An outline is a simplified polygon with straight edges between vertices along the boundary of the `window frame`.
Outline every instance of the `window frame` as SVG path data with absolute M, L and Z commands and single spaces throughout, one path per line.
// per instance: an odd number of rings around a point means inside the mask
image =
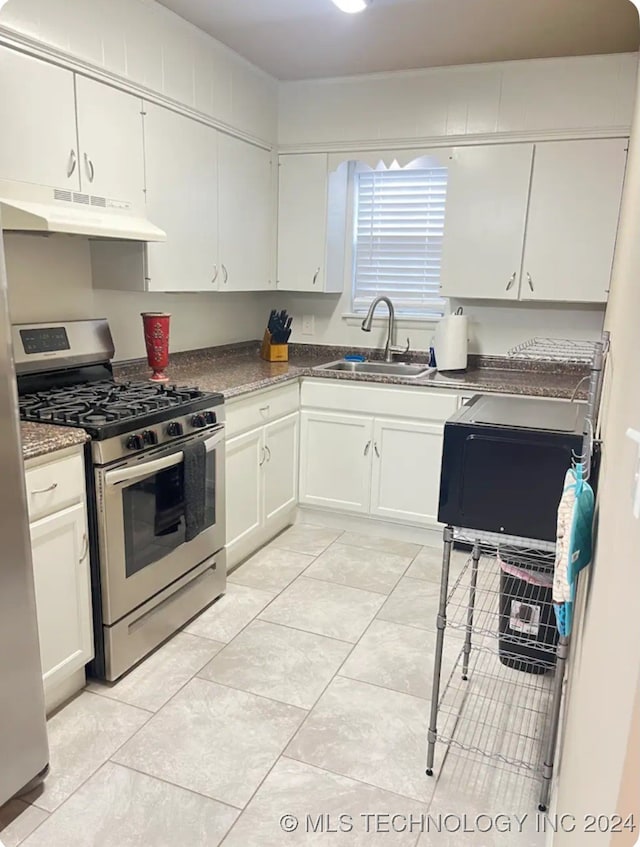
M 358 173 L 376 171 L 399 171 L 422 170 L 430 168 L 448 168 L 449 151 L 441 150 L 422 154 L 401 166 L 394 158 L 387 166 L 382 160 L 374 167 L 366 162 L 357 159 L 349 161 L 347 203 L 347 222 L 345 266 L 345 287 L 348 286 L 350 311 L 342 315 L 348 322 L 361 320 L 366 313 L 366 307 L 356 307 L 356 258 L 358 179 Z M 422 324 L 437 324 L 447 313 L 447 298 L 434 298 L 434 310 L 409 311 L 401 307 L 397 308 L 398 322 Z M 386 294 L 393 300 L 394 298 L 393 289 Z

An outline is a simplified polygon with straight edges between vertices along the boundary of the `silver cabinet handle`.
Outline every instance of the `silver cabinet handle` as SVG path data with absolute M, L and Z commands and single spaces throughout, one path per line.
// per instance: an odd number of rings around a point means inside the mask
M 509 291 L 512 287 L 515 282 L 517 273 L 515 271 L 510 278 L 508 283 L 506 287 L 506 291 Z
M 377 458 L 380 458 L 380 451 L 379 453 L 377 442 L 374 442 L 374 448 L 375 454 Z
M 216 281 L 219 273 L 218 267 L 216 264 L 214 267 L 214 272 L 213 276 L 211 280 L 211 284 L 215 284 Z
M 266 460 L 266 452 L 264 447 L 262 447 L 261 450 L 261 458 L 259 461 L 259 465 L 261 468 L 264 464 Z
M 268 445 L 265 445 L 265 449 L 267 453 L 267 461 L 270 462 L 271 460 L 271 451 Z
M 527 281 L 531 291 L 533 292 L 534 291 L 534 287 L 531 275 L 529 274 L 531 273 L 527 273 Z
M 367 456 L 371 445 L 371 440 L 369 440 L 366 445 L 364 449 L 364 456 Z
M 228 279 L 228 272 L 225 265 L 223 264 L 222 263 L 223 279 L 223 284 L 227 285 Z
M 266 405 L 264 406 L 259 408 L 260 413 L 264 414 L 262 415 L 268 414 L 270 409 L 270 405 Z
M 317 279 L 319 275 L 321 267 L 318 267 L 313 277 L 312 283 L 314 286 L 317 282 Z
M 87 174 L 90 183 L 93 183 L 95 174 L 94 166 L 92 160 L 91 161 L 85 151 L 84 156 L 85 167 Z
M 83 543 L 82 554 L 79 560 L 81 564 L 86 559 L 89 549 L 88 536 L 86 532 L 83 535 Z
M 77 163 L 77 156 L 75 150 L 72 148 L 70 152 L 67 168 L 67 177 L 70 178 L 73 174 L 75 170 Z
M 35 494 L 41 494 L 48 493 L 54 490 L 58 487 L 58 483 L 54 482 L 46 488 L 34 490 L 30 493 Z

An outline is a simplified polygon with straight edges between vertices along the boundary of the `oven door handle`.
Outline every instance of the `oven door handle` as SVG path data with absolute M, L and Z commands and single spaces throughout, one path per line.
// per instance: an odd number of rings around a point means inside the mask
M 157 472 L 181 464 L 185 455 L 180 451 L 158 459 L 149 461 L 135 467 L 127 467 L 110 471 L 105 474 L 105 485 L 112 486 L 124 482 L 132 482 L 136 480 L 153 474 Z M 224 427 L 220 427 L 213 436 L 204 441 L 208 453 L 224 440 Z
M 127 467 L 110 471 L 105 474 L 105 484 L 111 486 L 123 482 L 132 482 L 140 478 L 148 476 L 160 471 L 180 464 L 183 460 L 183 452 L 181 451 L 159 459 L 150 461 L 134 467 Z

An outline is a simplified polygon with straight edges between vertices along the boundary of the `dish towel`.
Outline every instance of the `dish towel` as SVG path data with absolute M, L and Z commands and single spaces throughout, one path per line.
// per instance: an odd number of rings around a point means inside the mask
M 553 590 L 553 600 L 559 632 L 561 636 L 569 636 L 571 632 L 577 574 L 590 563 L 592 555 L 592 533 L 595 499 L 591 486 L 582 478 L 583 472 L 581 464 L 567 471 L 563 491 L 558 510 L 557 537 Z
M 204 529 L 205 517 L 206 477 L 206 448 L 203 440 L 199 439 L 183 447 L 184 492 L 185 534 L 185 541 L 191 541 Z

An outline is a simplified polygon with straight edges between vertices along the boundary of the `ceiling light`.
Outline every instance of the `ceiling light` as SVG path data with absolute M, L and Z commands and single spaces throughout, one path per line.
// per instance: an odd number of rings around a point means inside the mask
M 366 9 L 371 2 L 371 0 L 333 0 L 334 4 L 342 11 L 349 14 L 352 14 L 360 12 Z

